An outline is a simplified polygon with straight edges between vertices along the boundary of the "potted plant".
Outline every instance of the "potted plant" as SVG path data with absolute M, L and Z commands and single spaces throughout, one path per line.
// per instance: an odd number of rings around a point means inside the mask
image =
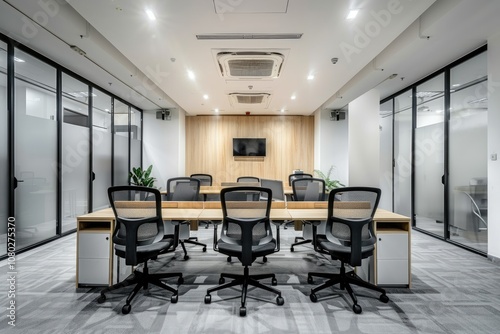
M 129 180 L 130 184 L 138 186 L 153 187 L 154 187 L 154 183 L 156 180 L 156 178 L 152 177 L 151 174 L 153 166 L 151 165 L 145 170 L 144 170 L 140 167 L 134 168 L 133 166 L 132 170 L 133 171 L 129 173 Z
M 344 187 L 345 185 L 340 182 L 339 180 L 331 179 L 330 178 L 334 168 L 333 164 L 325 175 L 321 170 L 314 170 L 314 173 L 325 181 L 325 190 L 328 192 L 336 188 Z

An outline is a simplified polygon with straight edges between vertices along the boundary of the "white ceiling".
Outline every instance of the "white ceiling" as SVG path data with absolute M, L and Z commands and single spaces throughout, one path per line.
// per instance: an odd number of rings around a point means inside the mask
M 222 114 L 243 114 L 246 110 L 231 106 L 228 93 L 266 92 L 271 94 L 268 108 L 251 109 L 251 114 L 279 114 L 282 108 L 290 115 L 309 115 L 319 109 L 342 108 L 354 98 L 375 87 L 380 91 L 382 99 L 486 43 L 487 38 L 500 31 L 500 1 L 494 0 L 313 0 L 84 0 L 53 1 L 52 6 L 43 6 L 45 2 L 4 0 L 0 4 L 0 30 L 55 60 L 92 81 L 146 110 L 165 108 L 183 109 L 189 115 L 213 114 L 216 107 Z M 220 74 L 214 55 L 220 50 L 279 50 L 286 55 L 281 76 L 272 80 L 227 81 Z M 198 40 L 195 35 L 224 33 L 258 34 L 279 33 L 300 33 L 303 37 L 294 40 L 276 39 Z M 360 9 L 355 20 L 345 20 L 350 9 Z M 153 10 L 157 21 L 149 21 L 145 12 L 146 7 Z M 83 57 L 69 48 L 73 44 L 85 52 Z M 189 70 L 195 74 L 194 81 L 187 76 Z M 330 61 L 333 57 L 339 58 L 335 65 Z M 314 74 L 314 80 L 306 80 L 309 74 Z M 386 79 L 392 74 L 398 74 L 394 79 Z

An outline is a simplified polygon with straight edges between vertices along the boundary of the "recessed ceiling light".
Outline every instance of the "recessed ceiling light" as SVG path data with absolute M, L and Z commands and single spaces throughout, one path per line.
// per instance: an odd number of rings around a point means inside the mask
M 156 19 L 156 17 L 153 11 L 149 9 L 146 9 L 145 11 L 148 17 L 151 21 L 155 21 Z
M 194 80 L 195 79 L 195 75 L 192 71 L 188 70 L 187 72 L 188 76 L 191 80 Z
M 348 20 L 354 19 L 357 15 L 359 11 L 358 9 L 353 9 L 355 10 L 350 10 L 350 11 L 346 18 Z
M 292 100 L 295 100 L 296 98 L 295 94 L 294 96 L 293 94 L 291 97 Z
M 309 74 L 311 75 L 308 75 L 307 80 L 313 80 L 314 79 L 314 75 L 313 74 Z
M 458 82 L 457 84 L 453 84 L 452 87 L 459 87 L 460 85 Z
M 284 113 L 285 111 L 285 109 L 283 107 L 280 111 L 282 112 L 280 113 Z
M 218 107 L 217 109 L 216 107 L 214 110 L 215 113 L 218 113 L 219 111 Z
M 25 60 L 15 57 L 14 56 L 14 61 L 23 63 L 24 61 L 25 63 Z
M 206 101 L 209 97 L 207 94 L 204 94 L 203 97 Z

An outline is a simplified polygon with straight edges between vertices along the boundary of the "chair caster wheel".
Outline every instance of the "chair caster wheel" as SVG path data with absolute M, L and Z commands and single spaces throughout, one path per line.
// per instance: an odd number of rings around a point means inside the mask
M 123 306 L 122 309 L 122 313 L 125 314 L 129 314 L 131 310 L 131 305 L 127 304 Z
M 388 303 L 389 301 L 389 299 L 386 294 L 382 294 L 379 298 L 380 301 L 384 303 Z
M 294 252 L 294 248 L 292 246 L 290 249 L 290 252 Z
M 172 295 L 171 298 L 171 303 L 173 304 L 177 303 L 178 299 L 178 294 L 174 294 L 176 295 Z
M 184 279 L 181 275 L 181 278 L 180 276 L 177 283 L 179 284 L 177 285 L 180 285 L 184 283 Z
M 207 294 L 204 299 L 204 303 L 206 304 L 210 304 L 211 302 L 211 295 Z
M 202 252 L 206 252 L 207 248 L 205 247 L 203 247 L 202 250 Z
M 244 317 L 245 315 L 246 317 L 246 307 L 240 307 L 240 316 Z
M 359 304 L 355 304 L 354 303 L 353 308 L 354 313 L 358 314 L 362 313 L 362 309 L 361 306 L 357 305 Z
M 313 276 L 308 275 L 307 282 L 309 284 L 313 284 L 314 282 L 313 278 L 311 277 Z
M 184 260 L 188 260 L 189 259 L 189 255 L 185 255 L 184 258 Z
M 280 296 L 278 296 L 276 300 L 277 305 L 280 306 L 284 305 L 284 298 Z
M 98 297 L 97 301 L 100 305 L 101 304 L 105 302 L 106 300 L 106 296 L 103 294 L 102 294 Z
M 276 278 L 272 278 L 272 286 L 276 286 L 277 284 L 277 279 Z
M 266 263 L 268 259 L 267 258 L 265 255 L 263 258 L 263 262 Z
M 310 295 L 310 300 L 315 303 L 318 301 L 316 294 L 312 293 Z
M 227 257 L 227 262 L 229 262 L 230 264 L 231 260 L 231 257 L 229 257 L 231 256 Z
M 219 285 L 220 285 L 225 283 L 225 280 L 222 276 L 219 280 Z

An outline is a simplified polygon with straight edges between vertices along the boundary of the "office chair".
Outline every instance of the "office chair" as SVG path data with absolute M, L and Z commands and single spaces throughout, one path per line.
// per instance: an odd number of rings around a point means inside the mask
M 183 283 L 182 273 L 149 274 L 148 260 L 156 258 L 160 252 L 175 247 L 175 235 L 165 235 L 161 209 L 161 195 L 158 189 L 139 186 L 116 186 L 108 188 L 108 197 L 115 216 L 115 229 L 113 233 L 113 242 L 116 255 L 125 259 L 127 265 L 135 266 L 134 273 L 124 281 L 103 289 L 97 301 L 102 304 L 106 299 L 105 293 L 130 285 L 137 284 L 128 296 L 125 304 L 122 308 L 122 314 L 128 314 L 131 310 L 131 302 L 141 288 L 146 289 L 150 283 L 173 293 L 171 297 L 171 303 L 177 303 L 179 290 L 163 283 L 160 279 L 174 277 L 178 277 L 178 285 Z M 142 271 L 138 271 L 138 264 L 143 264 Z M 144 199 L 154 197 L 154 202 Z
M 167 179 L 167 201 L 198 201 L 199 199 L 200 180 L 196 178 L 184 177 L 178 177 L 174 178 Z M 199 242 L 197 237 L 189 237 L 190 229 L 190 221 L 178 221 L 179 227 L 179 242 L 184 252 L 184 261 L 189 259 L 185 245 L 187 243 L 202 246 L 202 251 L 206 253 L 207 245 Z
M 269 255 L 279 250 L 279 227 L 277 227 L 277 239 L 273 239 L 270 221 L 270 214 L 272 198 L 271 190 L 267 188 L 246 186 L 226 188 L 221 190 L 221 201 L 223 218 L 220 237 L 217 241 L 217 225 L 214 236 L 214 250 L 226 255 L 237 257 L 244 267 L 243 275 L 224 273 L 220 274 L 219 286 L 208 289 L 204 300 L 205 304 L 211 304 L 211 293 L 219 290 L 242 285 L 241 298 L 240 316 L 246 316 L 246 301 L 248 285 L 260 288 L 277 295 L 276 301 L 277 305 L 283 305 L 284 301 L 280 291 L 258 282 L 263 279 L 270 278 L 272 285 L 278 285 L 274 274 L 249 275 L 249 268 L 257 257 Z M 231 196 L 237 193 L 242 193 L 246 195 L 248 201 L 232 201 L 231 199 L 239 196 Z M 263 194 L 267 200 L 254 201 L 255 195 L 262 199 Z M 225 278 L 231 278 L 231 282 L 225 283 Z
M 190 176 L 191 178 L 195 178 L 200 180 L 200 186 L 212 186 L 213 179 L 211 175 L 209 174 L 198 173 L 196 174 L 191 174 Z M 208 229 L 209 225 L 213 222 L 209 221 L 200 221 L 199 220 L 198 225 L 205 224 L 205 228 Z M 207 201 L 209 197 L 208 198 L 207 194 L 202 194 L 204 195 L 200 196 L 203 200 L 203 201 Z
M 294 179 L 307 178 L 312 178 L 313 176 L 312 174 L 304 173 L 292 173 L 294 174 L 290 174 L 288 178 L 289 182 L 289 186 L 291 186 Z
M 312 178 L 313 176 L 312 174 L 304 173 L 293 173 L 288 176 L 288 186 L 292 187 L 291 186 L 294 179 L 305 178 Z M 288 225 L 292 225 L 294 224 L 294 220 L 286 222 L 283 226 L 285 230 L 286 228 L 287 230 Z M 294 201 L 293 197 L 293 194 L 290 195 L 290 200 Z
M 293 200 L 296 201 L 325 201 L 325 180 L 318 178 L 307 177 L 305 178 L 297 178 L 292 180 Z M 313 225 L 319 223 L 317 222 L 302 220 L 303 232 L 303 237 L 295 237 L 295 241 L 291 246 L 290 251 L 293 252 L 295 246 L 310 243 L 312 242 L 312 233 Z
M 237 182 L 260 182 L 260 179 L 258 177 L 248 176 L 241 176 L 237 178 Z
M 340 273 L 333 274 L 308 272 L 308 283 L 313 283 L 313 276 L 329 279 L 327 281 L 311 290 L 310 298 L 312 302 L 318 302 L 317 292 L 338 283 L 342 290 L 347 290 L 353 302 L 352 310 L 357 314 L 362 313 L 362 309 L 358 302 L 350 284 L 356 285 L 377 291 L 381 293 L 379 300 L 386 304 L 389 300 L 384 289 L 361 279 L 353 270 L 346 272 L 346 263 L 352 267 L 361 265 L 362 260 L 373 255 L 376 238 L 373 228 L 373 218 L 381 196 L 381 190 L 377 188 L 363 187 L 348 187 L 331 190 L 328 201 L 328 216 L 324 235 L 316 234 L 314 243 L 315 249 L 319 253 L 329 254 L 333 260 L 341 261 Z

